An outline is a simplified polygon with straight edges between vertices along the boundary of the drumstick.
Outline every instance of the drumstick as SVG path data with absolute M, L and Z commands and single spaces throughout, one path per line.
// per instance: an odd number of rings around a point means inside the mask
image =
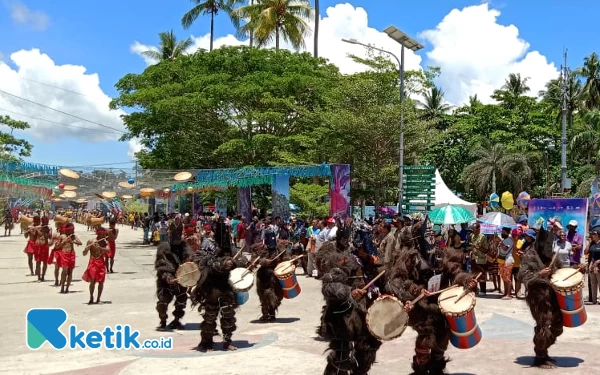
M 579 273 L 579 270 L 577 270 L 562 280 L 563 281 L 565 281 L 578 273 Z
M 285 253 L 287 250 L 285 249 L 283 250 L 272 259 L 268 260 L 271 262 L 275 260 Z
M 375 282 L 387 271 L 383 270 L 373 279 L 366 285 L 360 290 L 365 291 L 375 283 Z
M 552 268 L 556 261 L 557 260 L 558 252 L 556 252 L 553 257 L 549 266 L 547 267 L 551 269 L 552 269 Z
M 465 296 L 471 292 L 469 289 L 466 289 L 459 297 L 454 303 L 457 303 L 459 301 Z M 483 274 L 481 272 L 473 279 L 476 280 Z
M 233 256 L 232 260 L 235 260 L 238 256 L 238 255 L 242 253 L 241 249 Z
M 454 294 L 456 295 L 452 295 L 444 298 L 438 301 L 439 302 L 447 300 L 458 296 L 458 294 Z

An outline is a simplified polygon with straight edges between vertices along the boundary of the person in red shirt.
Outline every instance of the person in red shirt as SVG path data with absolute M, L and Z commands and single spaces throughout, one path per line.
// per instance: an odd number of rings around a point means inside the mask
M 246 218 L 242 216 L 238 224 L 237 225 L 237 235 L 239 247 L 240 251 L 244 251 L 246 244 L 246 231 L 245 222 Z

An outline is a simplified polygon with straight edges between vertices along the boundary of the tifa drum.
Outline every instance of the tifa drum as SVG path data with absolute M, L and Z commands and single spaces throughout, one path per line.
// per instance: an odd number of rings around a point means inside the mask
M 254 273 L 247 269 L 242 267 L 238 267 L 230 271 L 229 282 L 235 292 L 246 292 L 250 290 L 254 284 Z
M 238 305 L 242 305 L 246 303 L 249 299 L 249 293 L 247 292 L 234 292 L 235 297 L 238 304 Z
M 377 338 L 384 341 L 392 340 L 401 336 L 407 327 L 409 318 L 401 302 L 395 297 L 391 295 L 380 295 L 367 310 L 366 320 L 367 327 L 370 333 Z
M 476 299 L 475 294 L 462 287 L 455 287 L 440 294 L 438 301 L 438 305 L 441 311 L 446 317 L 449 323 L 451 330 L 451 342 L 454 347 L 461 349 L 468 349 L 474 347 L 481 341 L 482 335 L 481 331 L 477 323 L 474 308 L 476 304 Z
M 563 326 L 572 328 L 581 326 L 587 321 L 587 317 L 583 297 L 584 275 L 577 270 L 570 268 L 561 268 L 552 274 L 551 281 L 552 286 L 556 294 L 563 318 Z
M 297 297 L 301 293 L 301 289 L 298 283 L 295 273 L 296 266 L 290 261 L 283 261 L 277 265 L 274 271 L 275 276 L 278 278 L 283 290 L 283 297 L 287 299 L 291 299 Z
M 177 270 L 175 275 L 179 284 L 186 288 L 195 286 L 200 279 L 201 273 L 198 267 L 195 263 L 191 262 L 187 262 L 180 265 Z

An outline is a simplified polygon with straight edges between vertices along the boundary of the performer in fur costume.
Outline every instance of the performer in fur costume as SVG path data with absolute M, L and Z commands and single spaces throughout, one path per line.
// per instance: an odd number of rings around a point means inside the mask
M 262 259 L 259 261 L 260 267 L 256 273 L 256 282 L 257 292 L 261 305 L 261 309 L 262 315 L 259 320 L 266 322 L 275 322 L 277 311 L 283 299 L 283 290 L 278 278 L 275 275 L 274 271 L 279 263 L 290 259 L 285 247 L 279 246 L 274 249 L 270 249 L 263 244 L 254 244 L 251 249 L 255 255 Z M 282 252 L 284 253 L 277 257 Z
M 236 328 L 235 309 L 239 306 L 232 287 L 229 282 L 230 271 L 238 266 L 242 266 L 246 258 L 232 258 L 230 238 L 226 226 L 221 219 L 214 224 L 214 236 L 206 237 L 200 249 L 194 256 L 194 261 L 198 266 L 201 272 L 201 277 L 194 290 L 192 297 L 194 306 L 198 304 L 198 309 L 202 314 L 203 320 L 200 326 L 201 334 L 201 340 L 198 346 L 200 350 L 204 352 L 213 350 L 213 337 L 216 331 L 217 321 L 220 314 L 220 323 L 222 334 L 224 350 L 237 350 L 232 344 L 232 335 Z
M 554 235 L 541 227 L 536 237 L 533 247 L 522 256 L 520 270 L 518 277 L 523 282 L 527 289 L 526 301 L 530 309 L 532 316 L 536 322 L 533 339 L 535 355 L 534 366 L 548 369 L 556 367 L 548 353 L 548 348 L 556 342 L 557 337 L 563 333 L 563 320 L 557 298 L 550 282 L 550 277 L 553 272 L 560 267 L 560 262 L 555 262 L 552 266 Z M 579 270 L 583 272 L 585 264 L 579 265 Z
M 317 331 L 318 335 L 329 342 L 329 353 L 324 375 L 345 374 L 367 374 L 376 359 L 376 353 L 381 345 L 381 341 L 374 337 L 369 331 L 366 324 L 366 316 L 367 310 L 378 295 L 378 288 L 374 286 L 370 288 L 368 293 L 361 290 L 377 273 L 377 258 L 369 254 L 365 251 L 348 246 L 348 238 L 350 234 L 348 230 L 338 230 L 335 242 L 331 241 L 324 243 L 317 254 L 316 264 L 322 276 L 322 291 L 326 304 L 323 308 L 321 320 L 321 325 Z
M 164 330 L 168 326 L 166 324 L 168 316 L 167 312 L 169 303 L 174 299 L 175 300 L 173 313 L 174 319 L 169 323 L 168 328 L 175 329 L 182 329 L 184 328 L 180 321 L 185 314 L 185 310 L 187 302 L 187 289 L 179 284 L 175 276 L 177 270 L 180 265 L 192 258 L 193 253 L 189 247 L 181 238 L 181 231 L 179 231 L 178 236 L 174 236 L 173 231 L 170 243 L 161 243 L 157 248 L 155 267 L 157 275 L 157 294 L 158 300 L 156 308 L 159 315 L 160 323 L 157 329 Z
M 422 293 L 427 294 L 427 287 L 429 279 L 434 276 L 434 272 L 416 248 L 402 250 L 395 262 L 386 273 L 386 292 L 394 295 L 405 303 L 405 308 L 409 316 L 409 325 L 417 332 L 417 336 L 412 366 L 414 374 L 421 375 L 443 374 L 447 360 L 444 355 L 447 349 L 451 335 L 450 327 L 445 315 L 439 310 L 437 295 L 421 299 L 414 307 L 410 302 Z M 462 252 L 446 249 L 440 268 L 437 273 L 441 275 L 440 289 L 453 284 L 457 284 L 475 291 L 477 284 L 471 275 L 462 271 Z

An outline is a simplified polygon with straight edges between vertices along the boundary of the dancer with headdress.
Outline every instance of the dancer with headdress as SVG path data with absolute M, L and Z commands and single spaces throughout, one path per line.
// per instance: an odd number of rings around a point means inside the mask
M 568 254 L 566 256 L 566 262 L 553 260 L 555 251 L 559 248 L 554 246 L 555 235 L 541 227 L 537 235 L 531 229 L 527 231 L 526 235 L 535 239 L 533 246 L 522 255 L 520 269 L 518 276 L 527 289 L 526 302 L 536 323 L 533 340 L 535 356 L 534 366 L 548 369 L 555 368 L 554 361 L 548 354 L 549 347 L 553 345 L 558 337 L 563 333 L 563 317 L 556 294 L 550 281 L 550 277 L 558 268 L 569 267 Z M 582 264 L 576 268 L 584 273 L 586 265 Z M 555 254 L 559 256 L 563 254 Z
M 89 287 L 90 297 L 88 304 L 94 304 L 94 293 L 96 285 L 98 286 L 98 292 L 95 304 L 100 304 L 101 303 L 100 299 L 102 294 L 107 270 L 105 264 L 104 258 L 111 250 L 108 245 L 108 233 L 106 229 L 100 226 L 96 231 L 96 240 L 88 240 L 82 255 L 86 256 L 89 251 L 90 257 L 87 268 L 82 277 L 83 280 L 90 283 Z
M 168 328 L 173 329 L 185 329 L 180 321 L 185 314 L 185 308 L 187 304 L 187 289 L 179 284 L 176 276 L 176 272 L 180 265 L 187 261 L 191 260 L 193 253 L 182 237 L 182 226 L 180 217 L 169 227 L 170 239 L 169 243 L 164 242 L 158 245 L 155 262 L 155 268 L 157 275 L 157 296 L 158 300 L 156 308 L 160 321 L 157 330 L 165 330 L 167 327 L 167 323 L 168 316 L 167 312 L 169 303 L 175 299 L 173 312 L 174 320 L 168 324 Z
M 245 258 L 232 259 L 231 239 L 225 224 L 222 219 L 217 218 L 214 224 L 214 237 L 209 230 L 200 250 L 194 255 L 194 260 L 201 272 L 200 279 L 192 292 L 193 306 L 198 305 L 198 310 L 202 315 L 203 320 L 200 326 L 201 334 L 201 339 L 198 347 L 200 351 L 206 352 L 214 350 L 214 343 L 213 338 L 217 328 L 217 320 L 220 316 L 219 322 L 221 327 L 224 350 L 234 350 L 238 349 L 232 344 L 232 335 L 236 328 L 235 309 L 239 306 L 234 291 L 229 281 L 231 270 L 245 262 Z
M 451 329 L 446 317 L 440 310 L 438 306 L 438 296 L 428 296 L 428 282 L 434 275 L 434 271 L 424 259 L 417 248 L 405 249 L 399 254 L 395 262 L 386 272 L 386 292 L 394 295 L 402 301 L 405 301 L 405 309 L 408 313 L 409 317 L 408 325 L 412 327 L 417 333 L 412 366 L 415 375 L 432 375 L 443 374 L 446 367 L 447 360 L 445 355 L 451 336 Z M 462 271 L 462 252 L 451 249 L 446 249 L 438 273 L 440 289 L 455 283 L 470 290 L 476 290 L 477 284 L 471 275 Z M 422 294 L 426 296 L 414 305 L 410 302 Z
M 27 228 L 24 232 L 24 237 L 28 240 L 26 246 L 24 250 L 28 257 L 28 264 L 30 271 L 30 275 L 33 276 L 35 275 L 33 261 L 34 263 L 34 257 L 37 252 L 38 245 L 37 242 L 38 237 L 41 235 L 40 228 L 41 219 L 38 214 L 33 217 L 33 225 Z
M 367 291 L 362 290 L 370 280 L 374 278 L 378 270 L 378 259 L 364 250 L 348 247 L 349 230 L 339 230 L 336 234 L 336 241 L 328 241 L 323 244 L 316 256 L 316 263 L 322 278 L 322 291 L 326 304 L 323 308 L 320 326 L 317 331 L 318 335 L 329 342 L 329 352 L 324 375 L 351 374 L 367 374 L 375 361 L 377 352 L 382 342 L 371 334 L 366 324 L 366 312 L 376 298 L 382 283 L 378 282 Z

